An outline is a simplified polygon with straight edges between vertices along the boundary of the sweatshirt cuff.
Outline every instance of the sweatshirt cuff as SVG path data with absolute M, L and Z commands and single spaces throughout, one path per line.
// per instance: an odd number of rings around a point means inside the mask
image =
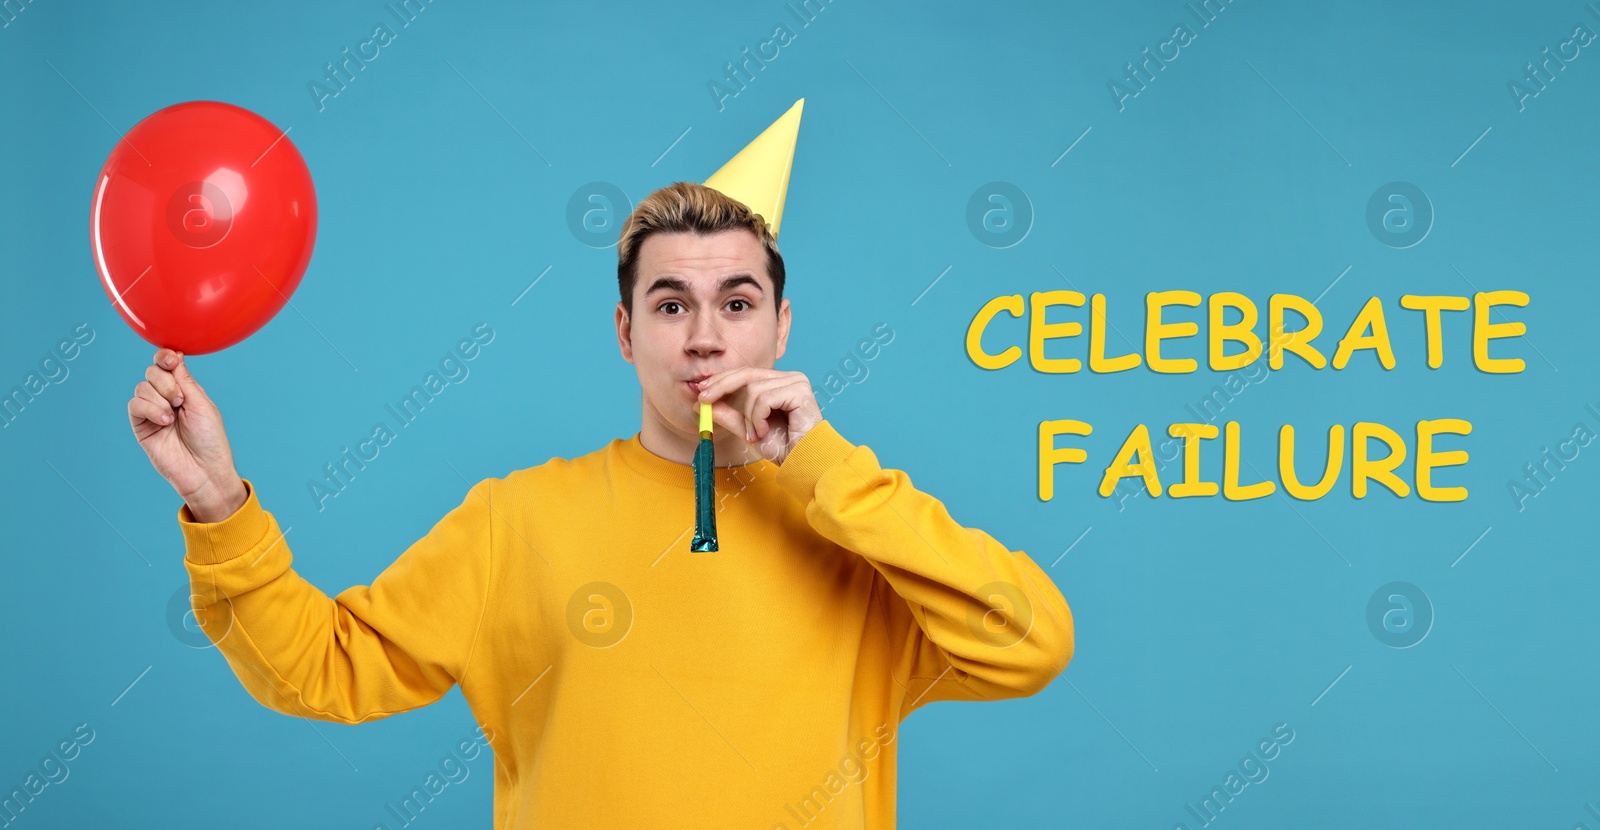
M 822 420 L 803 436 L 779 467 L 776 480 L 782 488 L 804 503 L 810 502 L 814 497 L 816 484 L 828 470 L 844 462 L 847 457 L 857 446 L 841 436 L 828 420 Z
M 206 523 L 197 521 L 186 502 L 178 509 L 178 520 L 186 543 L 186 559 L 194 564 L 214 565 L 243 554 L 258 545 L 269 532 L 269 517 L 260 505 L 252 483 L 247 479 L 243 479 L 248 497 L 241 507 L 228 517 L 218 522 Z

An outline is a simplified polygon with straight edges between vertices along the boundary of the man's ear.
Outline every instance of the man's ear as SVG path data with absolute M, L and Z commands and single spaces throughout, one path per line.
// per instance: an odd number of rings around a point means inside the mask
M 631 320 L 623 303 L 619 301 L 616 308 L 615 317 L 619 347 L 624 360 L 629 363 L 633 364 L 631 338 Z
M 792 315 L 789 298 L 783 298 L 778 315 L 778 326 L 776 356 L 774 360 L 782 358 L 786 350 L 786 345 L 792 320 Z

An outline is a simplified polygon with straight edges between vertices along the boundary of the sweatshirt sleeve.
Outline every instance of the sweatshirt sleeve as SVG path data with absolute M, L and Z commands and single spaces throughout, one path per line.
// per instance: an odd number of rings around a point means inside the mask
M 191 603 L 200 624 L 251 696 L 264 706 L 289 715 L 352 724 L 377 719 L 435 702 L 464 677 L 470 664 L 491 581 L 492 554 L 491 515 L 495 479 L 485 479 L 470 489 L 466 497 L 368 585 L 351 587 L 331 598 L 292 570 L 290 544 L 271 513 L 262 509 L 252 483 L 246 480 L 247 500 L 232 516 L 215 523 L 198 523 L 186 504 L 179 508 L 178 517 L 186 545 L 185 566 L 191 581 Z
M 808 523 L 827 539 L 867 559 L 888 587 L 874 592 L 890 631 L 894 674 L 904 693 L 902 715 L 935 700 L 991 700 L 1029 696 L 1045 688 L 1066 666 L 1074 651 L 1074 630 L 1069 606 L 1048 575 L 1023 552 L 1010 550 L 983 531 L 958 525 L 939 500 L 914 488 L 906 472 L 881 467 L 870 448 L 850 443 L 825 419 L 805 435 L 780 465 L 776 481 L 804 504 Z

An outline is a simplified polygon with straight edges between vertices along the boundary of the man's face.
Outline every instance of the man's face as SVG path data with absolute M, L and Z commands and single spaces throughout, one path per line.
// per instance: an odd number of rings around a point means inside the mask
M 654 419 L 686 438 L 698 438 L 699 402 L 693 381 L 714 373 L 747 365 L 771 369 L 785 351 L 790 321 L 789 301 L 785 298 L 775 314 L 772 283 L 767 272 L 765 250 L 753 232 L 741 229 L 706 235 L 690 233 L 655 233 L 641 245 L 631 318 L 620 301 L 615 314 L 622 356 L 636 367 L 644 399 L 644 418 Z

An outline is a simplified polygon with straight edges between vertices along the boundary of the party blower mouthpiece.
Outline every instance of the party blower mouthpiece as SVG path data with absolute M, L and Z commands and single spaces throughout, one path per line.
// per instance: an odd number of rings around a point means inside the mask
M 690 550 L 694 552 L 713 552 L 718 550 L 715 520 L 714 463 L 714 447 L 712 439 L 712 405 L 703 402 L 700 406 L 699 430 L 700 436 L 693 463 L 693 471 L 695 482 L 696 524 Z

